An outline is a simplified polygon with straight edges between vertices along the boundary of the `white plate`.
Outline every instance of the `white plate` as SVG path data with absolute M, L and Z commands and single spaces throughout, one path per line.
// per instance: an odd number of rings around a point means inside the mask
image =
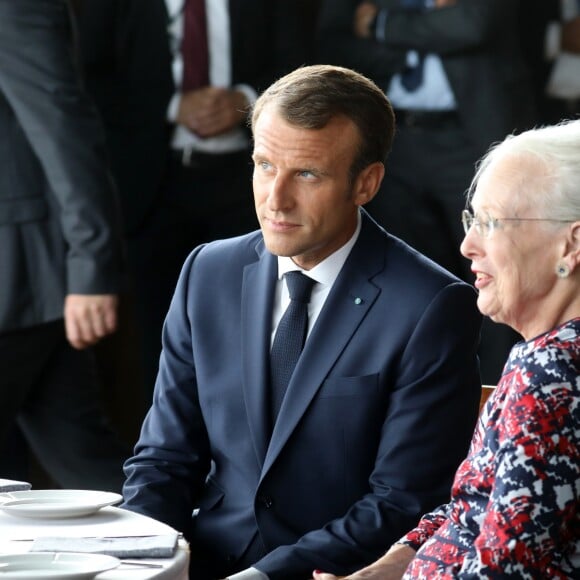
M 70 518 L 91 515 L 103 507 L 118 503 L 122 500 L 122 496 L 116 493 L 99 491 L 83 490 L 57 490 L 34 490 L 0 493 L 0 510 L 13 516 L 29 518 Z
M 110 556 L 94 554 L 59 553 L 37 552 L 39 553 L 31 553 L 0 555 L 0 579 L 38 580 L 51 578 L 56 579 L 84 580 L 93 578 L 99 573 L 113 569 L 120 565 L 120 559 Z

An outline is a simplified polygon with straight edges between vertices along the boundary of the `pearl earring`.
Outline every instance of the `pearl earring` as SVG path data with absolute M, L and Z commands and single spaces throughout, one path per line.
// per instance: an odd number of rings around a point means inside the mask
M 569 268 L 566 264 L 562 263 L 561 263 L 557 265 L 556 269 L 556 273 L 559 278 L 566 278 L 568 277 L 570 273 L 570 269 Z

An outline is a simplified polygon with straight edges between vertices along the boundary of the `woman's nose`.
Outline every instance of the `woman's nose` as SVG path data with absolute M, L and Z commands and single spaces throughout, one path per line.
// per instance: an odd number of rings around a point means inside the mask
M 460 251 L 463 256 L 467 258 L 471 258 L 480 252 L 479 246 L 481 238 L 476 232 L 474 227 L 472 226 L 467 232 L 460 246 Z

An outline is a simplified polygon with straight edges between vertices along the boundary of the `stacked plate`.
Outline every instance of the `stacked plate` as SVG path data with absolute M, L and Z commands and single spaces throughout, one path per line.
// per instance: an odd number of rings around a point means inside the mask
M 39 552 L 31 553 L 0 555 L 0 579 L 5 580 L 11 579 L 30 580 L 58 579 L 77 580 L 86 580 L 93 579 L 99 573 L 116 568 L 121 564 L 120 560 L 114 557 L 104 555 L 67 553 L 48 553 Z
M 56 490 L 25 490 L 0 493 L 0 511 L 17 518 L 51 519 L 72 518 L 92 515 L 102 508 L 119 503 L 123 497 L 117 493 L 87 490 Z M 116 568 L 121 562 L 118 558 L 100 554 L 53 552 L 29 552 L 0 555 L 0 580 L 10 579 L 33 580 L 49 579 L 86 580 L 94 578 L 99 573 Z
M 54 489 L 56 490 L 38 490 L 16 491 L 4 493 L 0 493 L 0 510 L 12 516 L 30 518 L 69 518 L 86 516 L 93 514 L 103 507 L 119 503 L 122 499 L 121 495 L 111 492 L 83 490 Z

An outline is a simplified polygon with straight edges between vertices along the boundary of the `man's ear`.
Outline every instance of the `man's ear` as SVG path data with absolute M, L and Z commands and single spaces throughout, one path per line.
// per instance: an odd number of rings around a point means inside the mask
M 374 162 L 363 169 L 356 178 L 354 190 L 354 200 L 356 205 L 362 206 L 371 201 L 377 193 L 385 173 L 385 167 L 383 163 L 379 162 Z

